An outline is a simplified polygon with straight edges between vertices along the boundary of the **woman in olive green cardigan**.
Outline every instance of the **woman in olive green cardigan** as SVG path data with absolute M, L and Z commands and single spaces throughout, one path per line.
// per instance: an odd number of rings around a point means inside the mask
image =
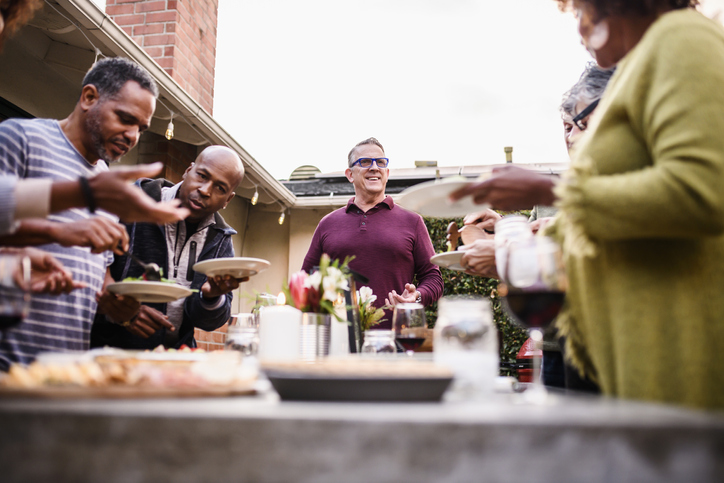
M 565 179 L 554 188 L 552 180 L 518 169 L 506 169 L 499 176 L 455 193 L 458 198 L 472 193 L 478 202 L 490 202 L 498 209 L 517 209 L 537 203 L 555 203 L 562 210 L 548 233 L 562 241 L 569 278 L 568 308 L 557 322 L 577 366 L 597 379 L 606 394 L 627 398 L 668 402 L 698 407 L 724 409 L 724 153 L 724 29 L 691 9 L 689 0 L 573 0 L 558 0 L 562 5 L 575 7 L 582 39 L 601 67 L 618 66 L 587 130 L 576 145 L 571 168 Z

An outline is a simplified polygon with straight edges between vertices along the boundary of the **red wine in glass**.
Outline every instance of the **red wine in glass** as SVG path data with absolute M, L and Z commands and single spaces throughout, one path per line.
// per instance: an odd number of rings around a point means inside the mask
M 397 335 L 396 340 L 406 351 L 415 351 L 421 347 L 424 343 L 426 339 L 423 337 L 411 337 L 401 336 Z
M 394 306 L 392 324 L 396 335 L 396 339 L 405 350 L 406 354 L 411 357 L 418 348 L 424 343 L 427 327 L 424 308 L 421 304 L 415 303 L 401 303 Z
M 540 289 L 523 290 L 517 289 L 509 289 L 508 294 L 504 298 L 506 310 L 511 315 L 522 325 L 529 328 L 545 328 L 556 318 L 564 302 L 565 293 L 561 291 Z
M 531 338 L 538 348 L 543 339 L 543 329 L 552 323 L 558 315 L 564 302 L 564 294 L 567 284 L 560 246 L 547 237 L 538 237 L 511 242 L 507 249 L 504 279 L 506 283 L 506 292 L 501 293 L 506 310 L 519 324 L 529 328 Z M 527 399 L 534 404 L 544 404 L 548 395 L 540 379 L 541 360 L 537 355 L 534 359 L 534 377 L 532 386 L 526 392 Z

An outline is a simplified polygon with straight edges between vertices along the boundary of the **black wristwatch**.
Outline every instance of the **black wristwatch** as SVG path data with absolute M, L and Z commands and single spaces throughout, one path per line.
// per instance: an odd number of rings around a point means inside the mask
M 421 292 L 417 291 L 417 295 L 418 294 L 415 302 L 418 303 L 422 304 L 422 296 Z

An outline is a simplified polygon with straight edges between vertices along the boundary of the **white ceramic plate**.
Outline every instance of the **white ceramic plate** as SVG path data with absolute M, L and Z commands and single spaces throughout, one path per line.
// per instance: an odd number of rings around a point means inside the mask
M 177 284 L 161 282 L 139 281 L 134 281 L 130 282 L 119 282 L 108 285 L 107 288 L 110 292 L 120 295 L 128 295 L 140 302 L 161 303 L 174 301 L 188 296 L 193 293 L 191 290 Z
M 468 196 L 453 203 L 448 198 L 450 193 L 477 180 L 451 181 L 434 180 L 413 186 L 403 191 L 396 200 L 399 205 L 409 210 L 414 211 L 425 217 L 442 218 L 453 218 L 462 217 L 469 213 L 478 212 L 488 208 L 488 204 L 474 204 L 472 196 Z
M 430 262 L 443 268 L 459 271 L 465 271 L 461 264 L 461 259 L 464 253 L 463 251 L 453 251 L 451 252 L 440 253 L 431 257 Z
M 270 262 L 266 260 L 254 258 L 233 257 L 235 258 L 220 258 L 202 261 L 197 263 L 193 266 L 193 270 L 202 273 L 208 277 L 230 275 L 235 278 L 243 278 L 253 276 L 270 267 Z

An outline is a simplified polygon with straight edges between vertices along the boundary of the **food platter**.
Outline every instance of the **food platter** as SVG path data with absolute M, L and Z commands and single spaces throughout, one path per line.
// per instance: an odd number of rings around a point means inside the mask
M 244 363 L 240 354 L 230 351 L 198 352 L 173 351 L 163 352 L 129 351 L 103 348 L 74 353 L 44 353 L 29 366 L 13 364 L 7 373 L 0 374 L 0 398 L 83 399 L 191 398 L 196 397 L 222 397 L 257 394 L 257 369 Z
M 107 290 L 112 293 L 119 295 L 130 296 L 140 302 L 159 303 L 171 302 L 179 299 L 187 297 L 193 293 L 191 290 L 175 283 L 140 281 L 132 281 L 128 282 L 116 282 L 107 286 Z
M 423 216 L 437 218 L 451 218 L 462 217 L 469 213 L 481 211 L 488 208 L 488 204 L 474 204 L 472 196 L 467 196 L 455 202 L 449 201 L 449 194 L 471 183 L 471 180 L 454 180 L 450 181 L 435 180 L 415 185 L 403 191 L 396 200 L 397 204 L 407 209 L 418 213 Z
M 229 275 L 235 278 L 243 278 L 253 276 L 267 269 L 271 266 L 270 262 L 266 260 L 257 258 L 235 257 L 231 258 L 217 258 L 196 263 L 193 267 L 194 271 L 201 273 L 209 277 Z
M 0 398 L 66 399 L 147 399 L 217 397 L 226 397 L 246 395 L 254 395 L 257 391 L 252 383 L 229 386 L 187 387 L 182 388 L 176 387 L 119 386 L 97 387 L 65 386 L 49 386 L 33 388 L 10 388 L 4 387 L 0 388 Z
M 449 252 L 441 253 L 435 255 L 430 258 L 430 262 L 443 268 L 451 270 L 460 271 L 465 271 L 461 263 L 461 261 L 464 251 L 453 251 Z

